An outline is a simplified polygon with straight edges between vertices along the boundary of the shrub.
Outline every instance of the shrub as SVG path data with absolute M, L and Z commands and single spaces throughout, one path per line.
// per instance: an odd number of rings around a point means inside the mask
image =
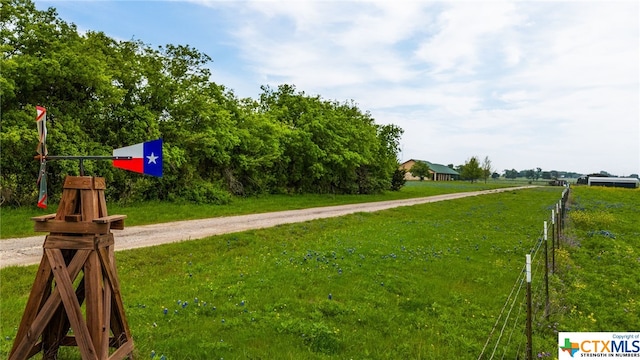
M 398 191 L 405 185 L 406 181 L 405 177 L 406 171 L 405 169 L 396 169 L 393 174 L 391 184 L 391 190 L 394 191 Z
M 231 200 L 231 194 L 221 187 L 219 187 L 212 183 L 201 180 L 196 180 L 176 192 L 177 197 L 198 204 L 228 204 Z

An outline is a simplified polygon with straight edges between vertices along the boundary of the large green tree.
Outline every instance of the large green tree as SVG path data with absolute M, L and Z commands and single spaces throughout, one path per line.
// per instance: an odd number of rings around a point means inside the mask
M 344 193 L 368 193 L 390 189 L 394 170 L 398 167 L 397 157 L 399 140 L 402 130 L 394 126 L 377 126 L 369 113 L 363 112 L 352 102 L 342 103 L 324 100 L 318 96 L 309 96 L 302 92 L 298 92 L 293 85 L 282 85 L 275 89 L 263 86 L 260 98 L 260 107 L 266 115 L 272 118 L 286 129 L 286 136 L 281 143 L 283 147 L 281 162 L 274 172 L 279 180 L 278 188 L 283 191 L 302 191 Z
M 483 175 L 483 170 L 481 167 L 477 157 L 473 156 L 464 163 L 461 168 L 461 175 L 462 179 L 467 180 L 474 182 L 481 178 Z
M 428 178 L 430 173 L 430 169 L 427 163 L 423 161 L 416 161 L 409 171 L 415 177 L 419 177 L 421 182 L 422 181 L 426 178 Z
M 49 110 L 49 152 L 55 154 L 80 154 L 96 147 L 96 143 L 89 139 L 80 131 L 83 114 L 97 102 L 108 95 L 104 89 L 109 86 L 100 75 L 99 64 L 88 53 L 74 26 L 59 20 L 54 10 L 38 11 L 30 1 L 13 0 L 2 2 L 0 37 L 2 51 L 0 81 L 2 90 L 1 97 L 2 130 L 0 140 L 3 155 L 0 159 L 1 172 L 0 181 L 3 201 L 16 204 L 28 203 L 35 194 L 36 163 L 33 159 L 37 138 L 35 127 L 35 105 L 45 105 Z M 56 175 L 74 171 L 75 166 L 66 162 L 52 162 L 50 166 L 49 185 L 54 188 L 60 188 L 62 176 Z
M 108 185 L 107 195 L 111 200 L 132 201 L 152 199 L 167 200 L 181 199 L 199 202 L 226 202 L 231 194 L 242 195 L 278 192 L 370 193 L 390 189 L 398 165 L 397 156 L 402 130 L 394 125 L 377 125 L 369 112 L 360 110 L 354 102 L 329 101 L 297 91 L 294 85 L 281 85 L 276 89 L 264 87 L 259 99 L 238 99 L 231 90 L 211 81 L 210 57 L 189 46 L 173 45 L 152 48 L 140 40 L 117 41 L 100 32 L 89 31 L 80 34 L 74 25 L 60 20 L 54 8 L 38 11 L 30 0 L 2 0 L 1 29 L 0 89 L 2 118 L 0 173 L 1 203 L 18 205 L 33 202 L 36 195 L 37 164 L 33 159 L 37 141 L 34 119 L 36 104 L 48 108 L 49 131 L 48 148 L 52 155 L 109 155 L 113 149 L 161 137 L 164 141 L 164 177 L 157 179 L 113 169 L 108 162 L 86 162 L 87 174 L 106 177 Z M 49 165 L 50 199 L 55 201 L 65 175 L 78 174 L 78 165 L 68 161 L 51 161 Z

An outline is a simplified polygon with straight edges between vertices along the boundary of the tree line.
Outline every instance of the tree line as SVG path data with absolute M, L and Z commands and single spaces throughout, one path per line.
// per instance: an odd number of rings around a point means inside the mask
M 571 172 L 553 170 L 549 171 L 544 171 L 539 167 L 533 169 L 518 170 L 514 169 L 505 169 L 503 172 L 503 176 L 508 179 L 525 178 L 536 181 L 539 179 L 550 180 L 550 179 L 567 178 L 579 178 L 582 174 Z
M 238 98 L 232 90 L 211 80 L 210 57 L 194 48 L 183 45 L 169 45 L 153 48 L 139 40 L 117 41 L 100 32 L 79 33 L 76 26 L 60 19 L 55 9 L 37 10 L 31 0 L 2 0 L 0 45 L 2 49 L 0 84 L 2 131 L 0 135 L 1 157 L 0 187 L 2 204 L 19 205 L 33 203 L 36 196 L 37 163 L 34 159 L 37 137 L 34 119 L 36 104 L 48 109 L 48 148 L 51 155 L 110 155 L 113 149 L 159 138 L 164 140 L 164 176 L 158 180 L 115 169 L 106 161 L 85 162 L 86 174 L 106 177 L 108 199 L 121 201 L 158 200 L 182 200 L 211 203 L 225 203 L 234 195 L 244 196 L 269 193 L 332 193 L 365 194 L 400 188 L 402 181 L 397 172 L 399 143 L 403 130 L 395 125 L 377 125 L 370 113 L 362 110 L 352 101 L 335 101 L 305 94 L 293 85 L 263 86 L 258 99 Z M 59 196 L 64 175 L 78 175 L 78 164 L 68 161 L 54 161 L 48 165 L 49 191 L 52 200 Z

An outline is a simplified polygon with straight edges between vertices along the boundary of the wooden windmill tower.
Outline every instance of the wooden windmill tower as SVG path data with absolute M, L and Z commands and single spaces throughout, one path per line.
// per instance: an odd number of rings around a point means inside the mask
M 104 191 L 106 186 L 104 178 L 87 176 L 67 176 L 64 183 L 62 197 L 56 214 L 34 217 L 36 231 L 48 232 L 43 245 L 43 254 L 9 358 L 11 360 L 27 359 L 41 352 L 43 359 L 56 359 L 60 346 L 77 346 L 83 359 L 122 359 L 131 356 L 134 346 L 124 309 L 114 255 L 114 236 L 111 230 L 123 230 L 125 215 L 108 215 Z M 114 154 L 120 150 L 121 155 L 112 157 L 56 157 L 47 155 L 45 143 L 46 133 L 45 118 L 46 110 L 39 107 L 37 119 L 41 136 L 38 150 L 41 163 L 39 207 L 46 207 L 46 159 L 77 159 L 81 160 L 103 158 L 118 161 L 137 161 L 135 154 L 129 155 L 123 153 L 145 149 L 143 144 L 115 150 Z M 161 139 L 159 152 L 154 146 L 155 153 L 151 154 L 156 163 L 161 157 Z M 128 163 L 124 166 L 139 166 Z

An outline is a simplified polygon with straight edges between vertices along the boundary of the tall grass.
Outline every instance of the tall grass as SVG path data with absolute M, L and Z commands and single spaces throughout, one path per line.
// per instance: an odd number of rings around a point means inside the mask
M 560 195 L 561 188 L 537 188 L 346 216 L 207 238 L 200 240 L 121 252 L 116 254 L 126 312 L 133 334 L 138 358 L 163 355 L 168 359 L 235 359 L 258 358 L 298 359 L 352 358 L 367 359 L 413 359 L 476 358 L 480 351 L 511 288 L 520 275 L 525 255 L 536 243 L 541 224 Z M 36 270 L 32 267 L 0 269 L 1 293 L 0 354 L 7 356 Z M 77 349 L 61 352 L 61 359 L 77 358 Z M 522 328 L 513 333 L 513 344 L 523 343 Z M 548 334 L 536 334 L 537 343 L 543 343 Z M 517 354 L 515 346 L 505 354 L 511 359 Z

